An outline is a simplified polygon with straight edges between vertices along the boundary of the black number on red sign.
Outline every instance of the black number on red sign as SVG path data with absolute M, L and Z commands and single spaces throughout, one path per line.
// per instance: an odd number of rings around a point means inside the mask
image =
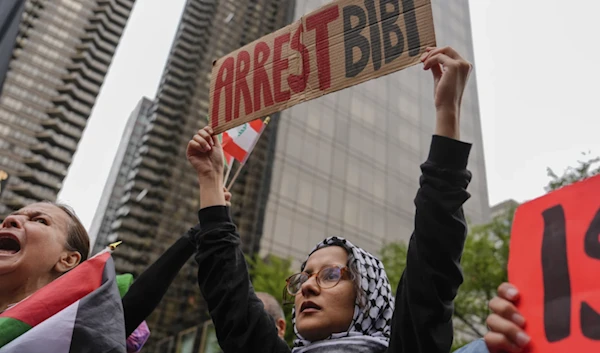
M 556 342 L 567 338 L 571 332 L 571 286 L 567 254 L 566 233 L 566 220 L 564 210 L 560 204 L 543 211 L 544 228 L 542 246 L 542 266 L 544 289 L 544 326 L 547 342 Z M 582 302 L 580 308 L 580 324 L 583 335 L 591 340 L 600 340 L 600 316 L 587 302 Z M 590 224 L 586 232 L 584 240 L 584 251 L 588 257 L 600 260 L 600 210 L 598 210 Z
M 562 205 L 557 205 L 542 212 L 542 216 L 544 221 L 544 229 L 541 253 L 544 290 L 544 325 L 547 342 L 556 342 L 568 337 L 570 333 L 571 305 L 571 292 L 570 279 L 566 247 L 566 224 L 564 211 Z

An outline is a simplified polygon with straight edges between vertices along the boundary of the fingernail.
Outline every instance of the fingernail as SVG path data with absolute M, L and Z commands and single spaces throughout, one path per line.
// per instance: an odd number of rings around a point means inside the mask
M 530 339 L 530 338 L 528 335 L 523 332 L 519 332 L 518 334 L 517 332 L 516 338 L 517 344 L 522 347 L 523 347 L 529 343 Z
M 424 61 L 424 60 L 428 54 L 428 52 L 425 52 L 421 55 L 420 60 L 423 61 Z
M 525 320 L 524 317 L 516 313 L 512 315 L 512 321 L 517 324 L 517 325 L 522 326 L 525 324 Z
M 518 295 L 518 291 L 514 288 L 509 288 L 506 292 L 507 295 L 510 300 Z

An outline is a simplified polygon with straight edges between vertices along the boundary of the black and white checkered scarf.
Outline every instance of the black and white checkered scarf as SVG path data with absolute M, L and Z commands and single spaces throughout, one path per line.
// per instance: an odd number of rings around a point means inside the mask
M 307 341 L 298 333 L 295 323 L 295 310 L 293 310 L 292 317 L 297 338 L 294 342 L 293 353 L 382 353 L 387 349 L 390 337 L 392 317 L 395 305 L 394 299 L 388 279 L 381 261 L 371 254 L 340 237 L 330 237 L 317 245 L 309 255 L 322 248 L 330 246 L 340 246 L 347 250 L 349 257 L 348 266 L 355 264 L 360 274 L 361 289 L 365 292 L 366 305 L 362 310 L 357 299 L 355 306 L 353 321 L 346 332 L 333 334 L 327 339 L 316 342 Z M 302 265 L 301 270 L 304 271 L 306 260 Z

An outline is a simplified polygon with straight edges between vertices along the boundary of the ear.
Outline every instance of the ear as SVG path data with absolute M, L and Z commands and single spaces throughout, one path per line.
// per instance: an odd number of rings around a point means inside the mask
M 283 339 L 284 339 L 286 328 L 286 323 L 285 319 L 281 318 L 279 318 L 276 323 L 276 325 L 279 337 L 280 337 Z
M 75 267 L 80 263 L 82 256 L 78 251 L 63 251 L 60 256 L 59 259 L 55 265 L 54 270 L 61 275 L 69 271 Z

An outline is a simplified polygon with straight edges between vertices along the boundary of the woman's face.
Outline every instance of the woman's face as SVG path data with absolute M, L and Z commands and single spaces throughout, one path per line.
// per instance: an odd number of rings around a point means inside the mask
M 0 276 L 9 276 L 16 281 L 32 280 L 38 282 L 52 279 L 61 273 L 68 271 L 74 260 L 76 266 L 80 259 L 74 259 L 72 252 L 66 250 L 68 225 L 70 221 L 69 216 L 59 208 L 51 204 L 43 203 L 36 203 L 23 208 L 7 217 L 0 226 Z
M 324 339 L 333 334 L 347 331 L 353 319 L 356 295 L 352 280 L 348 276 L 344 276 L 337 285 L 331 288 L 321 289 L 316 282 L 316 275 L 303 284 L 301 290 L 295 297 L 296 327 L 300 335 L 308 341 L 316 341 Z M 318 250 L 309 257 L 304 271 L 310 274 L 315 273 L 327 266 L 346 266 L 348 259 L 348 254 L 344 248 L 337 246 L 330 246 Z

